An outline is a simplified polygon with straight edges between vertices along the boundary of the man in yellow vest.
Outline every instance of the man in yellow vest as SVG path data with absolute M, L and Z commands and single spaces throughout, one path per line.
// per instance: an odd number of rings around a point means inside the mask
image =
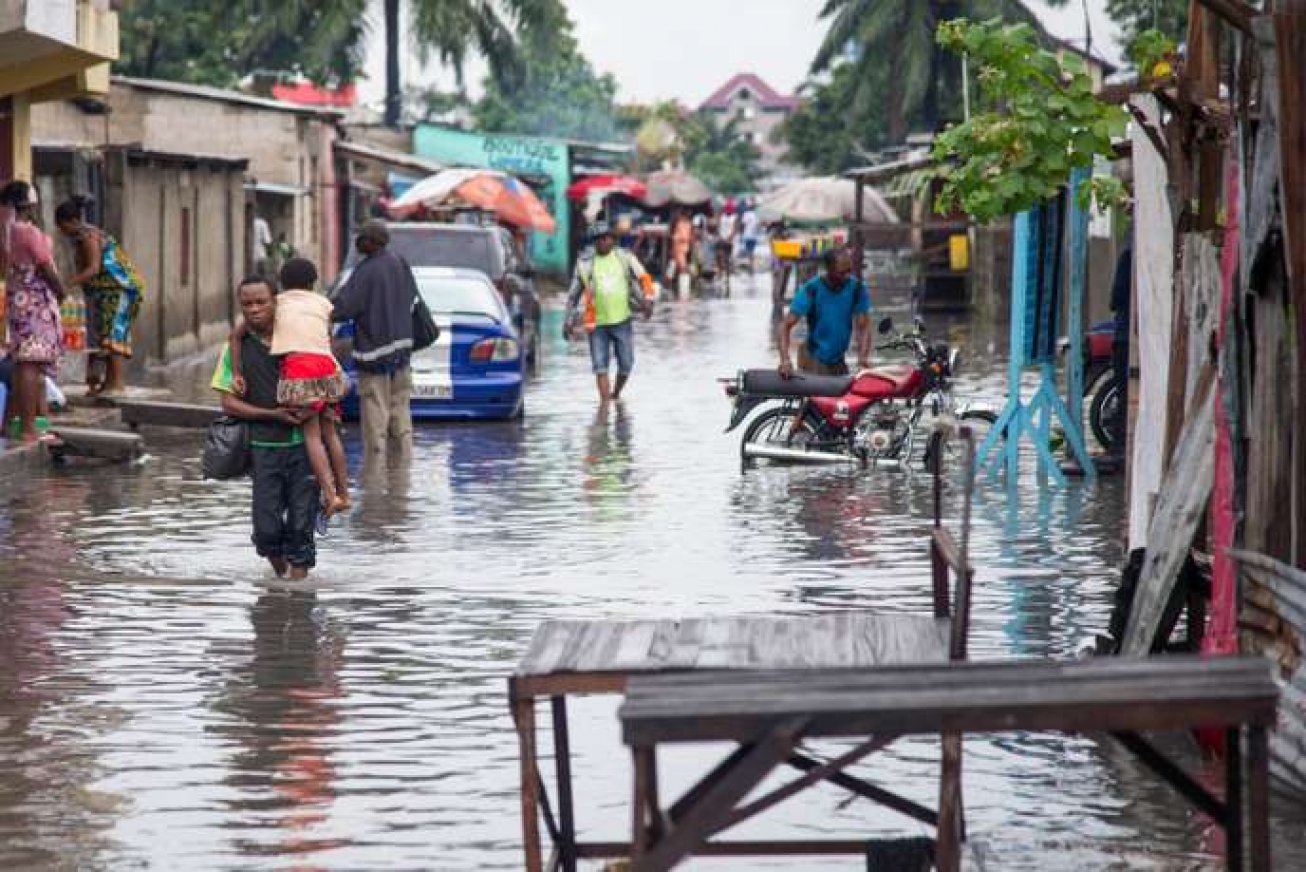
M 568 296 L 563 337 L 570 339 L 581 325 L 588 334 L 589 349 L 601 405 L 619 398 L 634 367 L 633 315 L 637 311 L 649 317 L 657 289 L 641 263 L 631 252 L 616 247 L 613 234 L 604 222 L 594 225 L 594 251 L 581 257 L 576 267 Z M 609 372 L 611 357 L 615 354 L 618 370 L 615 386 L 611 385 Z

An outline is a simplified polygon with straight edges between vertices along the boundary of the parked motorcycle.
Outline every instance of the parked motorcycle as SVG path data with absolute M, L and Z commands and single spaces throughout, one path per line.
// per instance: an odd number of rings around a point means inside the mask
M 918 443 L 923 444 L 922 467 L 932 472 L 939 463 L 943 436 L 939 425 L 957 418 L 986 429 L 995 422 L 995 414 L 983 409 L 956 410 L 950 382 L 959 364 L 959 352 L 943 342 L 929 342 L 919 321 L 912 331 L 879 343 L 880 350 L 907 349 L 915 355 L 915 363 L 876 367 L 852 376 L 820 376 L 796 373 L 787 379 L 774 369 L 742 370 L 735 379 L 722 379 L 727 396 L 733 400 L 733 412 L 727 433 L 738 427 L 756 408 L 767 406 L 746 428 L 741 444 L 741 461 L 745 469 L 762 459 L 783 462 L 857 463 L 901 469 L 911 464 Z M 880 321 L 878 332 L 886 336 L 893 328 L 889 318 Z
M 1114 321 L 1108 320 L 1096 324 L 1085 333 L 1083 348 L 1083 386 L 1084 417 L 1097 442 L 1108 451 L 1112 448 L 1111 429 L 1113 416 L 1120 413 L 1119 393 L 1112 364 L 1112 350 L 1114 339 Z M 1064 443 L 1064 435 L 1059 428 L 1053 428 L 1052 450 L 1060 450 Z M 1063 357 L 1068 350 L 1069 342 L 1063 337 L 1058 344 Z

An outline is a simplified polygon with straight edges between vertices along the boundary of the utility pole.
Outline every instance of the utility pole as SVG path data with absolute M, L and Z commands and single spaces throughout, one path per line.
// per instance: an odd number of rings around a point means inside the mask
M 400 67 L 400 46 L 401 0 L 384 0 L 384 13 L 386 86 L 384 120 L 386 126 L 397 127 L 401 121 L 402 97 Z

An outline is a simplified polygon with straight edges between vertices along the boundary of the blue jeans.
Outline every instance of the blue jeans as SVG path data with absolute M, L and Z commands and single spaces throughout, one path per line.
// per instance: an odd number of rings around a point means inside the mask
M 617 359 L 618 374 L 628 376 L 632 372 L 635 360 L 633 329 L 633 320 L 628 320 L 620 324 L 596 326 L 588 338 L 594 374 L 605 374 L 609 371 L 611 357 L 614 352 Z

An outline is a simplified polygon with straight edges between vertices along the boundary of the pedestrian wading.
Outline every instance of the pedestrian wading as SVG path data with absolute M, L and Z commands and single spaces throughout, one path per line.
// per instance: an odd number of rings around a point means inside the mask
M 314 524 L 319 511 L 319 491 L 306 448 L 302 424 L 306 414 L 303 410 L 279 407 L 277 393 L 281 372 L 280 362 L 272 353 L 276 300 L 271 281 L 260 276 L 244 279 L 238 290 L 240 309 L 248 329 L 242 338 L 238 372 L 235 367 L 230 345 L 224 346 L 210 386 L 221 394 L 224 413 L 249 422 L 252 463 L 252 541 L 259 555 L 267 559 L 277 574 L 301 580 L 316 563 Z M 237 392 L 237 377 L 244 381 L 244 396 Z

